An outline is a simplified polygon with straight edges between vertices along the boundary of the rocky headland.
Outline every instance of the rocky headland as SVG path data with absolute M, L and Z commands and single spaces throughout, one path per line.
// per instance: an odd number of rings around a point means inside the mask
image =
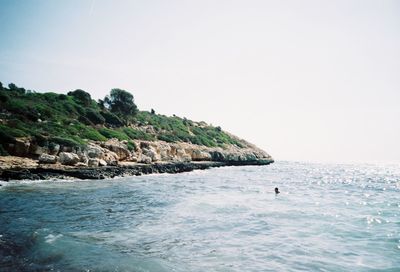
M 174 115 L 170 117 L 156 113 L 153 109 L 149 111 L 140 111 L 134 102 L 133 95 L 122 89 L 113 89 L 104 99 L 94 100 L 89 93 L 79 89 L 64 94 L 52 93 L 40 93 L 22 88 L 10 83 L 7 88 L 0 83 L 0 180 L 64 178 L 99 179 L 119 176 L 155 173 L 173 173 L 231 165 L 264 165 L 274 162 L 270 155 L 253 145 L 223 130 L 202 121 L 198 122 L 183 118 Z

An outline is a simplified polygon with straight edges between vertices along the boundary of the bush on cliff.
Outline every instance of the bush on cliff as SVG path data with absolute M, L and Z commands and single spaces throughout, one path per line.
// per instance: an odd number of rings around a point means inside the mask
M 86 92 L 80 89 L 77 89 L 77 90 L 70 92 L 68 92 L 68 95 L 73 97 L 77 103 L 81 104 L 84 106 L 88 106 L 92 103 L 92 99 L 89 93 Z

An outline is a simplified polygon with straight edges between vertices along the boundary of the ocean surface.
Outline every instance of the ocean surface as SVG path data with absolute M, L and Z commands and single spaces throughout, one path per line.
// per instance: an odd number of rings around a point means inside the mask
M 5 183 L 0 188 L 0 271 L 394 271 L 400 271 L 400 165 L 342 165 L 277 162 L 268 166 L 227 167 L 181 174 L 166 174 L 93 181 L 60 181 Z M 274 187 L 279 187 L 280 194 L 275 196 Z

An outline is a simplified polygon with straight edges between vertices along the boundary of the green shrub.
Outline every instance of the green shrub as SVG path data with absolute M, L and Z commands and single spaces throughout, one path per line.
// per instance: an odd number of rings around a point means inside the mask
M 126 127 L 127 128 L 123 128 L 123 131 L 129 138 L 134 139 L 138 139 L 150 141 L 154 140 L 155 138 L 154 136 L 148 133 L 144 132 L 140 130 L 135 129 Z
M 78 117 L 79 122 L 81 122 L 86 125 L 93 125 L 93 124 L 86 116 L 82 116 L 82 115 Z
M 25 94 L 26 90 L 24 88 L 20 88 L 15 85 L 14 83 L 10 83 L 8 86 L 10 91 L 14 92 L 18 94 L 22 94 L 21 95 Z
M 89 120 L 94 124 L 103 124 L 105 123 L 105 119 L 99 112 L 89 108 L 90 109 L 86 109 L 85 116 L 85 117 Z
M 158 134 L 158 139 L 163 141 L 170 142 L 177 142 L 179 140 L 175 135 L 169 134 L 160 134 L 159 136 Z
M 80 89 L 77 89 L 77 90 L 70 92 L 68 92 L 68 95 L 74 97 L 74 100 L 78 103 L 85 106 L 89 106 L 90 105 L 92 100 L 90 94 Z
M 45 146 L 49 145 L 49 143 L 47 137 L 45 137 L 39 133 L 35 132 L 32 132 L 31 136 L 32 134 L 32 137 L 33 135 L 32 140 L 35 142 L 40 146 Z
M 105 121 L 107 124 L 115 127 L 119 127 L 124 125 L 124 123 L 119 117 L 112 113 L 107 111 L 104 111 L 99 113 L 104 117 Z
M 89 128 L 84 129 L 81 133 L 81 137 L 84 138 L 95 141 L 106 141 L 107 139 L 106 137 L 101 134 L 96 130 L 88 127 Z
M 23 137 L 28 135 L 23 131 L 17 128 L 11 127 L 4 125 L 0 125 L 0 138 L 1 142 L 14 142 L 15 137 Z
M 45 100 L 50 103 L 54 105 L 55 102 L 56 104 L 59 100 L 59 94 L 53 93 L 54 92 L 49 92 L 47 93 L 43 93 L 42 95 L 44 99 Z
M 62 146 L 73 147 L 81 147 L 82 145 L 83 144 L 74 137 L 69 138 L 57 137 L 52 137 L 48 139 L 51 142 L 56 143 Z
M 128 150 L 131 151 L 137 151 L 137 147 L 135 143 L 134 142 L 129 140 L 127 144 Z
M 108 139 L 115 138 L 119 139 L 120 140 L 129 140 L 129 137 L 124 133 L 120 131 L 114 129 L 114 130 L 106 128 L 102 128 L 98 130 L 102 135 Z
M 63 100 L 67 100 L 67 98 L 68 100 L 67 95 L 63 94 L 59 94 L 59 99 L 65 101 Z
M 3 103 L 8 101 L 9 99 L 8 95 L 4 92 L 2 91 L 0 91 L 0 102 L 4 102 Z

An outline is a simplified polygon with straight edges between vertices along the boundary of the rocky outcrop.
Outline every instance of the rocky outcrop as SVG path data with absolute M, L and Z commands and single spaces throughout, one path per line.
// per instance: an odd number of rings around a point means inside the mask
M 0 168 L 1 175 L 0 179 L 21 178 L 35 179 L 62 176 L 80 177 L 89 178 L 112 177 L 116 175 L 151 173 L 171 173 L 201 169 L 207 165 L 207 167 L 232 165 L 265 165 L 273 162 L 272 157 L 262 150 L 247 142 L 236 138 L 240 145 L 227 145 L 216 147 L 207 147 L 184 142 L 170 143 L 162 141 L 152 141 L 134 140 L 135 150 L 130 151 L 127 146 L 127 142 L 114 139 L 103 142 L 90 142 L 84 147 L 78 147 L 74 148 L 51 143 L 42 147 L 26 138 L 20 138 L 8 146 L 7 151 L 23 160 L 17 163 L 18 159 L 10 160 Z M 124 166 L 124 163 L 131 163 L 129 167 Z M 43 170 L 31 170 L 39 168 Z M 17 168 L 21 170 L 12 170 Z M 176 167 L 173 165 L 181 165 Z M 147 165 L 147 168 L 142 165 Z
M 76 164 L 92 166 L 114 166 L 123 161 L 135 162 L 147 164 L 159 162 L 179 162 L 202 161 L 233 162 L 244 162 L 262 160 L 273 161 L 271 157 L 264 151 L 245 141 L 235 138 L 241 143 L 241 147 L 234 145 L 227 145 L 220 147 L 207 147 L 184 142 L 176 143 L 170 143 L 162 141 L 146 141 L 138 140 L 134 141 L 136 147 L 134 151 L 130 151 L 127 146 L 127 142 L 115 139 L 111 139 L 105 142 L 90 142 L 85 148 L 76 148 L 61 146 L 57 144 L 50 144 L 46 146 L 41 146 L 36 143 L 31 142 L 25 138 L 20 138 L 8 146 L 8 150 L 10 154 L 22 157 L 30 157 L 38 159 L 40 163 L 57 163 L 56 156 L 59 156 L 59 162 L 64 165 L 76 165 Z
M 15 156 L 24 157 L 25 157 L 29 156 L 30 152 L 31 143 L 29 139 L 27 138 L 16 138 L 14 142 L 7 145 L 5 147 L 7 150 L 7 152 Z
M 103 147 L 115 153 L 121 161 L 127 160 L 131 157 L 131 153 L 128 149 L 127 144 L 126 146 L 125 142 L 121 142 L 116 139 L 111 139 L 100 145 Z
M 99 165 L 100 159 L 96 158 L 90 158 L 88 161 L 88 166 L 91 167 L 98 167 Z
M 271 157 L 265 152 L 253 146 L 247 145 L 249 146 L 240 147 L 233 145 L 227 145 L 223 147 L 208 147 L 187 143 L 169 143 L 161 141 L 155 141 L 151 142 L 143 141 L 137 141 L 134 143 L 139 147 L 135 154 L 138 158 L 138 161 L 144 163 L 164 161 L 184 162 L 195 161 L 206 161 L 231 162 L 236 161 L 241 162 L 262 160 L 273 161 Z
M 66 165 L 76 165 L 80 160 L 79 156 L 77 154 L 69 152 L 60 152 L 59 156 L 59 160 L 61 164 Z
M 39 163 L 51 164 L 55 164 L 57 161 L 57 156 L 53 155 L 44 154 L 44 153 L 40 155 L 38 159 Z

